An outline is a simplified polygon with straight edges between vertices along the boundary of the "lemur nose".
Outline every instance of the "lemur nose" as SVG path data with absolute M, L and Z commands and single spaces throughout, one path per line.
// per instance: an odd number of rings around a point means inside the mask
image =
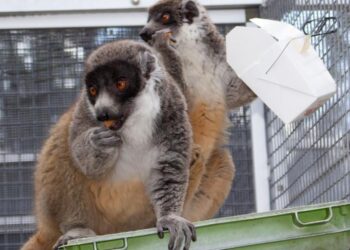
M 103 112 L 99 112 L 97 115 L 97 120 L 102 122 L 103 121 L 109 120 L 110 116 L 109 118 L 109 115 L 107 111 L 102 111 Z
M 150 32 L 150 30 L 146 28 L 143 28 L 140 32 L 139 34 L 142 39 L 146 42 L 148 42 L 152 37 L 152 32 Z

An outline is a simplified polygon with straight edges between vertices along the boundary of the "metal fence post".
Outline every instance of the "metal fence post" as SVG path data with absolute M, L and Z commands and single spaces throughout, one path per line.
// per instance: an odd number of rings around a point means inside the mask
M 262 212 L 270 210 L 270 202 L 269 179 L 269 168 L 267 160 L 267 149 L 266 134 L 264 114 L 264 106 L 261 100 L 257 99 L 250 105 L 251 111 L 251 124 L 252 144 L 253 164 L 254 180 L 255 190 L 256 208 L 257 212 Z

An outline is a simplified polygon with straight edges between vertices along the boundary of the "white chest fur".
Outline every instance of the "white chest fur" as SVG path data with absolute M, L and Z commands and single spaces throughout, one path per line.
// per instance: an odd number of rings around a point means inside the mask
M 158 94 L 155 90 L 155 81 L 150 80 L 142 91 L 135 100 L 135 104 L 133 112 L 127 119 L 122 128 L 121 132 L 123 143 L 120 149 L 118 158 L 114 172 L 112 177 L 113 181 L 135 179 L 135 178 L 144 180 L 147 178 L 151 168 L 156 164 L 159 152 L 158 148 L 152 144 L 153 129 L 155 120 L 160 111 L 160 99 Z
M 223 100 L 224 92 L 222 81 L 220 81 L 220 76 L 224 70 L 221 62 L 215 62 L 208 53 L 206 45 L 201 42 L 202 38 L 201 37 L 200 30 L 193 23 L 192 25 L 184 24 L 177 36 L 178 44 L 177 49 L 182 56 L 184 68 L 184 76 L 189 88 L 195 95 L 191 95 L 207 100 L 209 99 L 213 101 L 218 100 Z

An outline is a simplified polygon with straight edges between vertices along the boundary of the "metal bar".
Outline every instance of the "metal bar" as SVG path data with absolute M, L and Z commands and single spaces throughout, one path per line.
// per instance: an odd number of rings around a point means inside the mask
M 257 212 L 264 212 L 270 210 L 269 181 L 269 167 L 267 163 L 266 133 L 264 115 L 264 108 L 263 103 L 259 100 L 255 100 L 250 106 L 251 110 L 251 114 L 252 126 L 251 125 L 252 141 L 253 162 L 254 170 L 254 180 L 255 188 L 256 206 Z
M 0 16 L 0 29 L 30 29 L 53 28 L 66 28 L 89 27 L 114 27 L 143 26 L 147 20 L 147 11 L 119 12 L 109 12 L 73 13 L 57 13 L 43 14 Z M 222 10 L 210 10 L 209 15 L 216 24 L 235 23 L 241 24 L 246 22 L 245 9 L 224 9 Z
M 140 0 L 139 4 L 134 4 L 129 0 L 86 0 L 82 1 L 78 0 L 53 0 L 49 1 L 45 0 L 36 0 L 34 5 L 32 0 L 12 0 L 7 2 L 4 4 L 0 5 L 0 13 L 24 13 L 53 12 L 92 11 L 104 11 L 119 10 L 117 11 L 126 10 L 140 10 L 145 11 L 148 7 L 157 2 L 156 0 Z M 208 8 L 233 8 L 237 7 L 239 8 L 262 5 L 263 1 L 261 0 L 234 0 L 236 1 L 228 0 L 215 1 L 209 0 L 200 0 L 201 3 Z

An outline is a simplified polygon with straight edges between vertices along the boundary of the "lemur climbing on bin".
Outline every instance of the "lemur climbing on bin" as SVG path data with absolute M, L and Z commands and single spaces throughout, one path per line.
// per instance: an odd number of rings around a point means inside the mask
M 53 128 L 41 152 L 35 172 L 35 199 L 37 226 L 37 231 L 22 248 L 22 250 L 40 250 L 57 249 L 71 239 L 132 230 L 156 226 L 160 237 L 164 234 L 163 230 L 168 229 L 170 234 L 169 249 L 179 249 L 184 243 L 184 249 L 189 249 L 190 242 L 196 239 L 195 229 L 192 223 L 184 218 L 182 212 L 189 179 L 189 168 L 192 150 L 192 134 L 187 112 L 187 106 L 184 96 L 175 82 L 160 65 L 149 47 L 138 42 L 126 40 L 114 42 L 104 45 L 93 52 L 86 61 L 85 84 L 77 101 L 61 118 Z

